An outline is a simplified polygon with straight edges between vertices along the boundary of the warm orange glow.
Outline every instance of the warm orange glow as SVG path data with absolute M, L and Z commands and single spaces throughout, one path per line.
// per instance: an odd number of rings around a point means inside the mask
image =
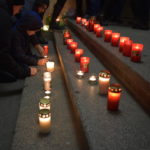
M 112 30 L 105 30 L 104 35 L 105 36 L 104 41 L 106 42 L 110 42 L 111 40 L 112 34 Z
M 81 57 L 80 62 L 80 69 L 84 72 L 88 72 L 89 71 L 89 67 L 90 59 L 89 57 Z
M 76 17 L 76 23 L 79 24 L 80 24 L 82 18 L 80 17 Z
M 84 50 L 83 52 L 83 49 L 76 49 L 75 52 L 75 60 L 76 62 L 80 62 L 80 59 L 83 54 Z
M 120 37 L 120 33 L 112 33 L 111 44 L 113 46 L 118 46 Z

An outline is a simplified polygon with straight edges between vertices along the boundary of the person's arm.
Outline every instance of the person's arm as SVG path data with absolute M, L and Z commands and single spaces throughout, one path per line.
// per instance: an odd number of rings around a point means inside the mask
M 36 44 L 35 46 L 34 44 L 35 49 L 37 50 L 40 55 L 40 56 L 44 57 L 45 53 L 44 55 L 44 50 L 42 46 L 40 44 Z

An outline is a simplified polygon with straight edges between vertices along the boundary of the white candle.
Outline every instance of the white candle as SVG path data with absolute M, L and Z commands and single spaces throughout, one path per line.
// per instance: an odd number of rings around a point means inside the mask
M 50 132 L 51 122 L 51 117 L 50 110 L 47 109 L 43 109 L 39 111 L 39 122 L 40 132 L 43 133 L 49 133 Z
M 46 78 L 51 78 L 49 79 L 53 78 L 51 76 L 51 72 L 44 72 L 43 75 L 43 79 Z
M 51 99 L 47 98 L 43 97 L 45 98 L 40 99 L 39 106 L 40 111 L 42 109 L 46 109 L 50 110 L 50 106 L 51 108 L 50 104 L 50 100 Z
M 84 72 L 82 70 L 78 70 L 76 73 L 77 77 L 80 79 L 84 77 Z
M 49 25 L 44 25 L 43 28 L 44 31 L 48 31 L 49 29 Z
M 51 93 L 51 91 L 47 90 L 49 91 L 45 91 L 46 96 L 49 96 Z
M 51 79 L 49 78 L 44 78 L 44 90 L 46 91 L 50 91 L 51 89 Z
M 91 75 L 89 78 L 89 83 L 93 85 L 97 83 L 97 77 L 95 75 Z
M 56 63 L 52 62 L 50 62 L 50 61 L 46 63 L 47 71 L 52 72 L 54 71 L 54 64 Z
M 99 73 L 99 86 L 100 94 L 107 94 L 108 93 L 108 89 L 110 82 L 110 72 L 106 70 L 102 71 Z

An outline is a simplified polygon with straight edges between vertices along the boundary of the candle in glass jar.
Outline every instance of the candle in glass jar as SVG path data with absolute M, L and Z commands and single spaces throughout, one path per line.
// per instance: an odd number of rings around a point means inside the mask
M 84 77 L 84 72 L 81 70 L 77 70 L 76 74 L 77 78 L 81 79 L 82 78 Z
M 101 27 L 101 26 L 97 28 L 96 31 L 96 36 L 98 37 L 102 37 L 102 32 L 104 29 L 104 27 Z
M 87 20 L 84 18 L 82 18 L 81 21 L 82 26 L 84 26 Z
M 48 31 L 49 29 L 49 25 L 44 25 L 43 28 L 44 31 Z
M 80 59 L 84 52 L 84 50 L 82 49 L 76 49 L 75 52 L 75 60 L 76 62 L 80 62 Z
M 94 32 L 96 33 L 97 30 L 100 26 L 100 24 L 94 24 Z
M 81 19 L 83 18 L 80 17 L 76 17 L 76 23 L 79 24 L 81 23 Z
M 91 85 L 95 85 L 97 83 L 97 79 L 96 75 L 91 75 L 89 78 L 89 82 Z
M 111 84 L 108 89 L 108 95 L 107 106 L 108 110 L 112 110 L 113 111 L 118 110 L 119 104 L 120 99 L 122 90 L 120 84 Z
M 70 46 L 69 48 L 70 44 L 75 40 L 71 39 L 67 39 L 66 42 L 67 44 L 67 48 L 70 49 Z
M 113 46 L 118 46 L 119 45 L 120 33 L 112 33 L 111 44 Z
M 88 57 L 81 57 L 80 62 L 80 69 L 84 72 L 89 72 L 89 68 L 90 58 Z
M 137 43 L 133 43 L 132 46 L 131 57 L 131 61 L 136 62 L 140 62 L 141 61 L 141 57 L 144 45 L 142 44 Z
M 119 47 L 119 51 L 122 52 L 123 50 L 125 40 L 126 41 L 130 39 L 129 37 L 120 37 Z
M 89 21 L 86 21 L 85 23 L 85 27 L 88 31 L 89 25 Z
M 47 98 L 42 98 L 41 100 L 40 98 L 39 106 L 39 110 L 43 109 L 47 109 L 50 110 L 50 100 Z
M 44 72 L 43 75 L 43 79 L 46 78 L 50 78 L 51 80 L 51 72 Z
M 47 71 L 49 72 L 53 72 L 54 70 L 54 65 L 55 63 L 51 61 L 49 61 L 46 63 Z
M 100 94 L 102 94 L 103 95 L 108 93 L 108 89 L 110 82 L 110 76 L 111 76 L 109 71 L 105 70 L 101 71 L 100 70 L 99 77 L 99 90 Z
M 77 49 L 78 45 L 78 43 L 77 42 L 73 42 L 71 43 L 70 43 L 69 47 L 71 51 L 71 53 L 75 53 L 75 49 Z
M 104 41 L 107 42 L 111 42 L 112 32 L 112 30 L 105 30 L 104 33 Z
M 132 40 L 126 40 L 124 43 L 122 51 L 123 55 L 129 57 L 131 56 L 132 46 L 132 42 L 133 44 Z
M 44 78 L 44 90 L 46 91 L 50 91 L 51 89 L 51 79 L 49 78 Z
M 45 134 L 50 132 L 51 124 L 51 115 L 50 110 L 46 109 L 43 109 L 39 111 L 39 123 L 40 133 L 41 133 Z
M 49 48 L 46 44 L 43 48 L 44 48 L 44 56 L 47 57 L 48 55 Z

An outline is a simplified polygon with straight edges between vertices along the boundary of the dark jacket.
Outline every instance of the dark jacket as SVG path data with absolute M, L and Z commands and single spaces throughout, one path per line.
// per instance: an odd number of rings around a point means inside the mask
M 23 66 L 19 65 L 11 55 L 11 38 L 12 34 L 11 29 L 11 16 L 8 11 L 8 6 L 5 2 L 5 0 L 0 0 L 0 69 L 1 71 L 5 71 L 11 73 L 13 75 L 17 78 L 23 78 L 30 75 L 30 68 L 26 67 L 28 66 Z
M 31 65 L 37 65 L 38 61 L 40 58 L 39 56 L 33 55 L 30 46 L 30 36 L 26 34 L 28 33 L 25 31 L 30 30 L 37 30 L 41 28 L 42 26 L 42 22 L 40 18 L 35 12 L 29 11 L 22 16 L 22 17 L 14 29 L 13 28 L 12 45 L 13 49 L 12 54 L 16 61 L 22 64 Z

